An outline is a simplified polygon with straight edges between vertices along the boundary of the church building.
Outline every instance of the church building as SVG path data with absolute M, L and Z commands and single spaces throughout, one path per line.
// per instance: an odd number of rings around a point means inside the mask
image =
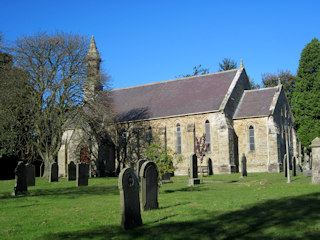
M 152 141 L 157 140 L 168 152 L 177 157 L 174 161 L 175 175 L 187 175 L 191 156 L 195 153 L 196 140 L 205 134 L 205 141 L 208 146 L 202 165 L 207 165 L 208 159 L 212 164 L 213 174 L 231 173 L 238 172 L 241 156 L 245 154 L 247 161 L 247 172 L 281 172 L 284 154 L 288 151 L 290 157 L 297 155 L 297 137 L 293 127 L 294 119 L 281 84 L 275 87 L 258 89 L 251 89 L 248 77 L 242 62 L 240 68 L 232 70 L 147 84 L 108 91 L 116 117 L 114 121 L 107 124 L 108 133 L 104 144 L 99 144 L 93 137 L 85 135 L 82 130 L 70 125 L 65 129 L 61 148 L 58 155 L 59 171 L 60 176 L 67 176 L 66 166 L 71 161 L 77 162 L 86 161 L 91 165 L 91 173 L 95 172 L 101 176 L 102 172 L 111 175 L 124 166 L 134 166 L 135 162 L 145 157 L 145 147 Z M 101 60 L 93 38 L 92 37 L 87 57 L 88 65 L 96 70 L 87 78 L 87 82 L 84 88 L 84 99 L 90 98 L 102 89 L 94 75 L 99 73 L 99 68 Z

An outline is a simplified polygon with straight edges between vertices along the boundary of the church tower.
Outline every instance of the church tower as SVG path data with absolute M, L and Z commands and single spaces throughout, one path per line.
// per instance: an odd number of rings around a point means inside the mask
M 93 36 L 92 36 L 89 48 L 86 59 L 87 65 L 87 79 L 83 86 L 84 94 L 84 102 L 91 100 L 96 96 L 98 92 L 103 90 L 103 87 L 101 83 L 100 71 L 100 67 L 101 59 L 98 52 L 95 41 Z

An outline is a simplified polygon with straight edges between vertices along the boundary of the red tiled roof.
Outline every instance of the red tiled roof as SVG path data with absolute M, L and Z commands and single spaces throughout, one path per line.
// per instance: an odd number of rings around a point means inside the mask
M 114 107 L 119 117 L 119 121 L 126 121 L 144 119 L 157 118 L 188 114 L 212 111 L 218 110 L 238 70 L 237 69 L 228 71 L 174 80 L 138 86 L 112 90 L 111 94 L 113 101 Z
M 271 102 L 272 104 L 273 99 L 278 88 L 276 87 L 271 87 L 273 88 L 269 88 L 254 90 L 248 90 L 244 91 L 244 94 L 233 117 L 234 119 L 239 118 L 255 117 L 260 116 L 268 116 L 270 112 Z

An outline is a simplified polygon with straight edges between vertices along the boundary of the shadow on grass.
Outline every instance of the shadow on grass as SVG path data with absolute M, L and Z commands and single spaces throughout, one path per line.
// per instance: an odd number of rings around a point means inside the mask
M 80 187 L 66 187 L 62 188 L 46 189 L 35 189 L 29 190 L 27 195 L 23 195 L 15 196 L 14 197 L 12 193 L 5 193 L 1 195 L 0 194 L 0 199 L 13 198 L 21 197 L 34 196 L 52 196 L 54 197 L 63 195 L 67 198 L 71 199 L 76 198 L 80 195 L 119 195 L 119 190 L 117 186 L 82 186 Z
M 191 192 L 195 191 L 196 192 L 202 191 L 206 191 L 209 189 L 205 187 L 202 186 L 204 185 L 198 185 L 195 187 L 186 187 L 178 189 L 170 190 L 165 190 L 162 192 L 166 194 L 167 193 L 182 192 Z
M 208 212 L 195 220 L 189 221 L 185 221 L 179 218 L 178 222 L 166 221 L 167 217 L 163 217 L 164 221 L 159 221 L 147 223 L 140 227 L 132 230 L 124 231 L 118 226 L 106 226 L 74 232 L 50 233 L 39 238 L 44 239 L 141 239 L 244 239 L 248 240 L 255 239 L 320 239 L 320 232 L 317 224 L 320 224 L 320 193 L 316 193 L 292 198 L 285 198 L 277 200 L 271 200 L 242 209 L 226 213 L 220 214 L 216 212 Z

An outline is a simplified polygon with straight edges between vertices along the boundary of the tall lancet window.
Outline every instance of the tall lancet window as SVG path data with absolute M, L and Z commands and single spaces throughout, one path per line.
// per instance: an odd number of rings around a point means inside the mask
M 182 150 L 181 152 L 181 130 L 179 122 L 176 126 L 176 129 L 177 133 L 176 131 L 177 143 L 177 153 L 180 154 L 181 154 Z
M 249 128 L 249 139 L 250 151 L 254 151 L 255 149 L 255 141 L 254 132 L 254 128 L 255 127 L 251 126 Z
M 148 145 L 150 145 L 152 141 L 153 138 L 152 133 L 152 129 L 153 128 L 149 127 L 147 133 L 147 139 Z
M 206 119 L 205 126 L 205 141 L 208 146 L 207 148 L 207 152 L 211 152 L 211 141 L 210 126 L 210 122 L 207 120 Z

